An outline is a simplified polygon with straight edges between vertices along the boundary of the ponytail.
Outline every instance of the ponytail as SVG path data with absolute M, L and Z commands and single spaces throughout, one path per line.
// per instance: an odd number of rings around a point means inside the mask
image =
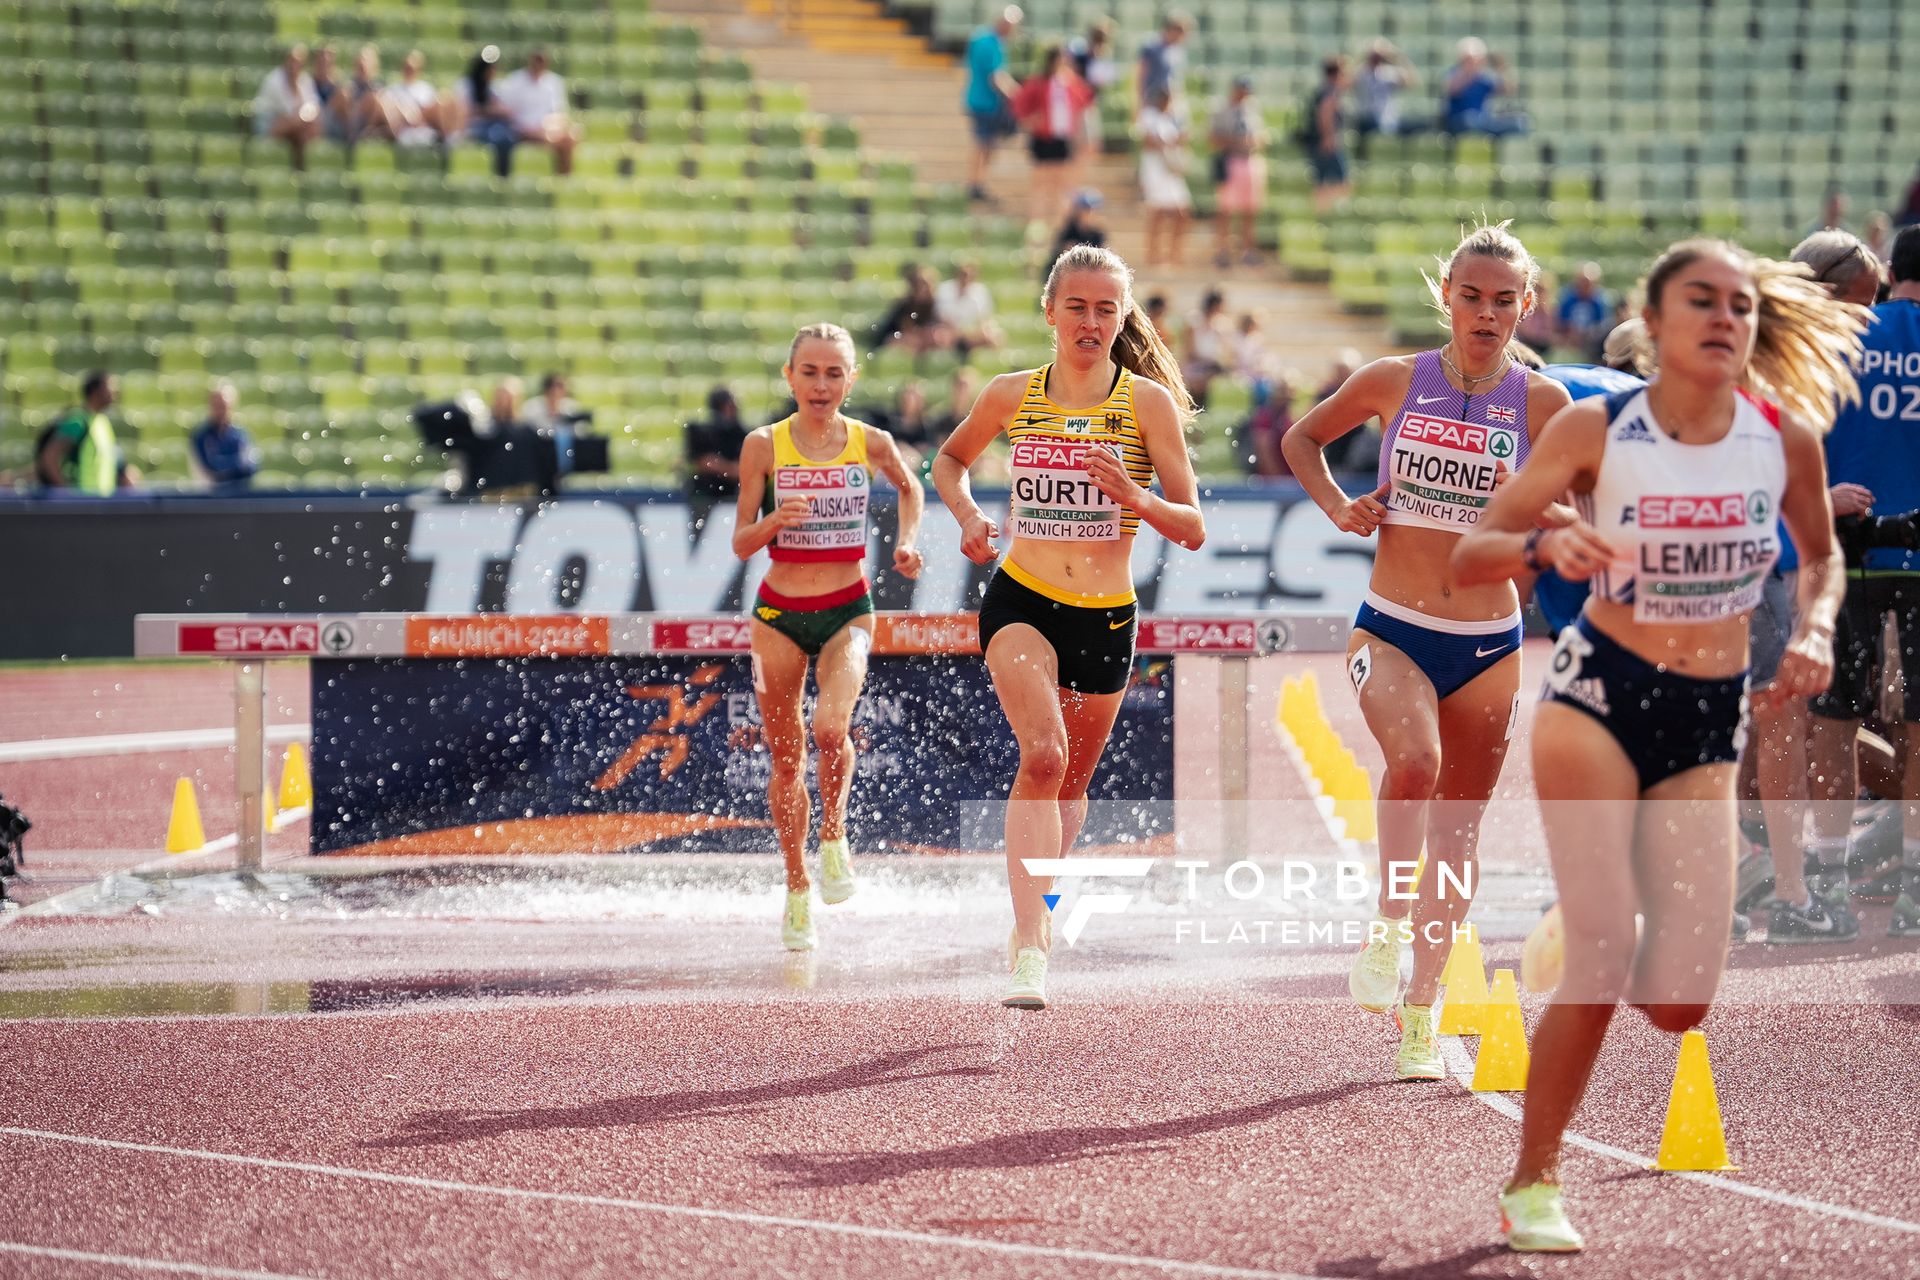
M 1114 275 L 1123 285 L 1122 323 L 1110 352 L 1115 364 L 1137 375 L 1162 384 L 1173 396 L 1183 426 L 1189 425 L 1199 410 L 1183 379 L 1179 363 L 1160 337 L 1158 331 L 1133 300 L 1133 272 L 1123 259 L 1108 248 L 1083 244 L 1070 247 L 1055 260 L 1043 287 L 1042 306 L 1051 305 L 1061 279 L 1072 271 L 1093 271 Z
M 1860 400 L 1854 367 L 1862 352 L 1861 336 L 1871 322 L 1870 310 L 1835 300 L 1806 265 L 1761 258 L 1730 242 L 1699 238 L 1673 245 L 1655 262 L 1642 286 L 1648 308 L 1658 310 L 1665 284 L 1682 269 L 1708 254 L 1724 254 L 1749 274 L 1756 293 L 1755 342 L 1743 379 L 1751 390 L 1824 433 L 1840 406 Z

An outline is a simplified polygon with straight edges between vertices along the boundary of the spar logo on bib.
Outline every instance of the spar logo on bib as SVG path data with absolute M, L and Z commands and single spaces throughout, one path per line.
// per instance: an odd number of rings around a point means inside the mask
M 1719 529 L 1739 527 L 1752 523 L 1764 523 L 1771 518 L 1771 501 L 1763 490 L 1750 495 L 1728 494 L 1707 496 L 1685 495 L 1648 495 L 1640 498 L 1636 507 L 1625 510 L 1625 521 L 1649 529 Z
M 850 488 L 861 488 L 866 486 L 868 482 L 868 477 L 866 469 L 858 465 L 848 465 L 846 476 L 846 485 Z
M 1508 460 L 1514 457 L 1517 447 L 1515 432 L 1495 429 L 1489 432 L 1487 443 L 1487 452 L 1496 459 Z
M 1400 431 L 1400 441 L 1424 443 L 1467 453 L 1482 454 L 1489 452 L 1488 429 L 1481 425 L 1408 413 Z M 1499 432 L 1494 434 L 1507 436 L 1509 451 L 1512 445 L 1510 432 Z

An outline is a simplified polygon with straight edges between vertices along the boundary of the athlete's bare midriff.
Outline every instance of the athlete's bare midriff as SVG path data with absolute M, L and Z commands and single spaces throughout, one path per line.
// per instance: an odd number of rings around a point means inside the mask
M 1377 530 L 1379 544 L 1370 581 L 1370 590 L 1383 598 L 1432 617 L 1468 622 L 1496 621 L 1510 617 L 1519 607 L 1518 592 L 1511 580 L 1467 586 L 1457 585 L 1451 576 L 1450 557 L 1461 536 L 1455 532 L 1412 525 L 1384 525 Z
M 1590 597 L 1585 606 L 1585 614 L 1603 634 L 1645 661 L 1691 678 L 1707 680 L 1736 677 L 1750 666 L 1750 632 L 1748 614 L 1742 613 L 1720 621 L 1680 626 L 1640 623 L 1633 618 L 1633 606 Z
M 1093 596 L 1109 596 L 1123 594 L 1133 589 L 1130 561 L 1135 535 L 1124 533 L 1119 539 L 1091 544 L 1076 544 L 1037 539 L 1016 539 L 1011 542 L 1007 558 L 1029 574 L 1064 591 Z
M 763 585 L 783 595 L 801 597 L 826 594 L 860 582 L 865 573 L 865 561 L 861 560 L 806 563 L 773 561 L 762 580 Z

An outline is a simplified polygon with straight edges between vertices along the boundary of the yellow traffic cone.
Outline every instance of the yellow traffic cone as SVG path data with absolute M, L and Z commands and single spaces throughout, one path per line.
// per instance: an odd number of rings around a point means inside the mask
M 1456 979 L 1456 973 L 1464 955 L 1466 954 L 1471 943 L 1473 958 L 1479 960 L 1479 947 L 1477 927 L 1471 923 L 1465 923 L 1466 937 L 1456 942 L 1450 951 L 1441 979 L 1442 987 L 1452 986 Z M 1484 973 L 1481 980 L 1484 986 Z
M 190 778 L 182 776 L 177 780 L 166 840 L 166 850 L 170 855 L 195 851 L 207 844 L 198 808 L 195 790 Z
M 1471 937 L 1454 945 L 1443 978 L 1445 996 L 1438 1030 L 1441 1034 L 1484 1035 L 1489 994 L 1477 929 Z
M 1319 688 L 1316 676 L 1310 669 L 1301 674 L 1299 687 L 1302 701 L 1305 707 L 1310 709 L 1316 718 L 1323 718 Z
M 301 744 L 295 742 L 288 745 L 285 755 L 276 808 L 282 812 L 312 805 L 313 793 L 306 753 Z
M 1481 1042 L 1470 1087 L 1475 1092 L 1495 1091 L 1510 1092 L 1525 1090 L 1529 1057 L 1524 1020 L 1518 998 L 1517 984 L 1512 969 L 1498 969 L 1496 973 L 1491 996 L 1485 1010 Z
M 1705 1037 L 1699 1029 L 1684 1033 L 1666 1117 L 1662 1141 L 1653 1168 L 1667 1171 L 1718 1171 L 1738 1169 L 1730 1160 Z

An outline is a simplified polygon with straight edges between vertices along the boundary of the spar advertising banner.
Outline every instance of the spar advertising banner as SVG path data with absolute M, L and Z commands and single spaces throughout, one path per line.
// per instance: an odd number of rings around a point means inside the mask
M 640 658 L 328 660 L 313 665 L 314 852 L 369 854 L 597 852 L 691 849 L 774 850 L 767 813 L 770 756 L 762 744 L 749 663 L 744 657 L 686 655 Z M 849 835 L 857 849 L 911 852 L 998 848 L 1017 750 L 980 657 L 875 657 L 852 730 L 858 756 L 849 808 Z M 1094 783 L 1084 845 L 1136 843 L 1171 833 L 1173 820 L 1173 659 L 1142 656 Z
M 700 525 L 678 494 L 632 493 L 524 504 L 450 502 L 434 497 L 229 500 L 185 497 L 0 501 L 0 540 L 8 570 L 7 625 L 0 627 L 0 659 L 130 655 L 135 613 L 509 612 L 530 614 L 642 611 L 702 614 L 740 612 L 765 562 L 740 563 L 731 553 L 734 507 L 723 503 Z M 1199 552 L 1181 551 L 1143 526 L 1134 546 L 1134 571 L 1144 611 L 1175 615 L 1251 612 L 1353 613 L 1364 596 L 1373 544 L 1338 531 L 1292 482 L 1266 487 L 1203 490 L 1210 539 Z M 874 494 L 877 519 L 870 559 L 880 608 L 937 612 L 976 609 L 987 574 L 959 553 L 957 525 L 933 499 L 921 535 L 927 566 L 917 583 L 891 574 L 892 494 Z M 1006 495 L 981 495 L 990 514 L 1009 529 Z

